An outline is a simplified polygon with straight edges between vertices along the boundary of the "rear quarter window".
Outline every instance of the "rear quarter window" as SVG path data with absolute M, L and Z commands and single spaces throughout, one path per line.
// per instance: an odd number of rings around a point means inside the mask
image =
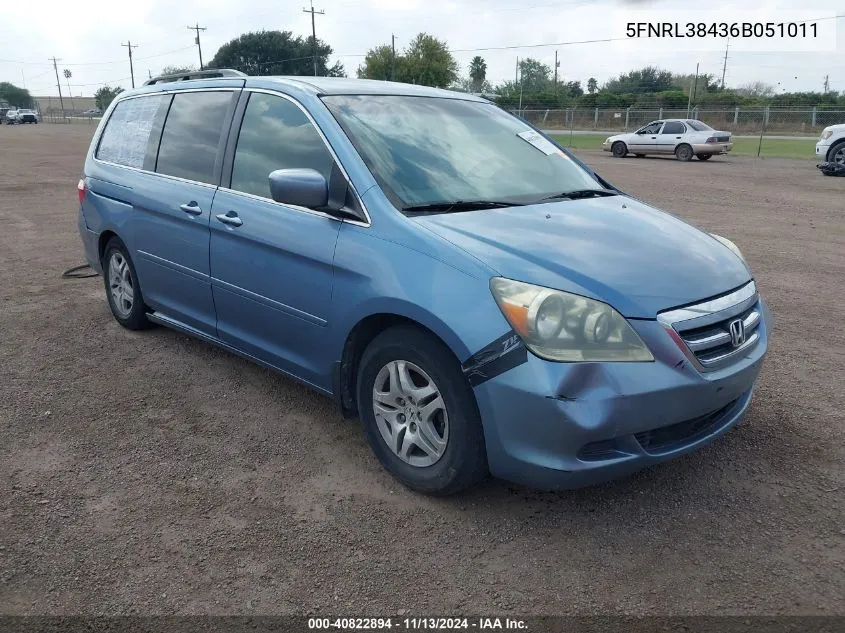
M 99 160 L 139 169 L 143 168 L 154 123 L 162 108 L 166 107 L 170 97 L 160 94 L 123 100 L 116 105 L 108 121 L 99 143 L 95 156 Z

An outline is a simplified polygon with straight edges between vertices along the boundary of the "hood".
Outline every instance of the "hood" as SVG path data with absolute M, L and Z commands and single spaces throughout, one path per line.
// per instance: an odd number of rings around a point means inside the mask
M 841 131 L 845 131 L 845 124 L 833 124 L 835 125 L 828 126 L 823 129 L 823 131 L 831 131 L 836 132 Z
M 528 206 L 413 217 L 415 221 L 482 261 L 503 277 L 588 296 L 608 303 L 628 318 L 654 318 L 659 311 L 691 303 L 730 291 L 752 279 L 749 270 L 733 252 L 709 235 L 666 213 L 622 195 L 612 197 L 562 201 Z

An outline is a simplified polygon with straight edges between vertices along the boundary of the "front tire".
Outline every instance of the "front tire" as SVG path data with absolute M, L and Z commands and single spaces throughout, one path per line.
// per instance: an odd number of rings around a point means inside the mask
M 714 155 L 710 154 L 698 154 L 697 157 L 700 161 L 706 161 L 710 159 Z
M 625 143 L 621 141 L 617 141 L 612 144 L 611 150 L 614 157 L 619 158 L 623 158 L 627 155 L 628 151 L 627 147 Z
M 842 141 L 832 146 L 828 153 L 827 162 L 837 163 L 841 164 L 845 164 L 845 141 Z
M 146 308 L 137 278 L 136 271 L 125 246 L 119 238 L 113 237 L 107 244 L 103 255 L 102 264 L 104 281 L 108 303 L 114 317 L 123 327 L 132 330 L 148 329 L 152 325 L 146 316 Z
M 687 144 L 681 144 L 676 148 L 675 153 L 676 158 L 680 161 L 684 162 L 688 162 L 693 158 L 694 154 L 691 146 Z
M 416 327 L 403 325 L 389 328 L 377 336 L 365 350 L 359 365 L 356 389 L 358 408 L 368 441 L 373 451 L 386 470 L 409 488 L 426 494 L 443 496 L 460 492 L 480 481 L 487 475 L 486 452 L 481 422 L 474 395 L 456 359 L 449 349 L 435 336 Z

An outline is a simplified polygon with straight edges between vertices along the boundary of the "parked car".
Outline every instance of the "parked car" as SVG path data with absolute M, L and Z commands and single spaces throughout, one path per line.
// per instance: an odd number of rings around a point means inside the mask
M 690 161 L 695 155 L 699 160 L 706 161 L 716 154 L 726 154 L 732 147 L 731 132 L 717 131 L 699 120 L 679 119 L 667 119 L 652 122 L 633 133 L 620 134 L 608 137 L 603 144 L 603 150 L 612 152 L 613 156 L 623 159 L 629 152 L 638 157 L 654 154 L 674 154 L 679 161 Z
M 616 477 L 700 448 L 735 425 L 747 409 L 767 347 L 769 315 L 753 276 L 737 246 L 622 193 L 545 135 L 480 97 L 419 86 L 344 78 L 247 77 L 233 71 L 214 71 L 218 77 L 148 85 L 116 98 L 94 135 L 79 184 L 79 230 L 88 263 L 103 276 L 108 305 L 119 324 L 134 331 L 161 323 L 283 373 L 334 399 L 346 417 L 360 417 L 372 449 L 385 468 L 407 486 L 426 493 L 445 494 L 465 489 L 488 474 L 542 488 L 576 487 Z
M 20 109 L 17 111 L 16 118 L 18 123 L 30 123 L 37 124 L 39 121 L 39 115 L 34 110 L 28 109 Z
M 820 157 L 827 162 L 845 164 L 845 124 L 827 126 L 822 132 L 819 140 L 816 145 L 816 155 Z
M 4 123 L 11 125 L 18 123 L 17 116 L 18 109 L 9 109 L 6 113 L 4 119 Z
M 88 116 L 92 117 L 97 116 L 101 116 L 103 111 L 98 108 L 92 108 L 87 110 L 86 110 L 81 114 L 84 116 Z

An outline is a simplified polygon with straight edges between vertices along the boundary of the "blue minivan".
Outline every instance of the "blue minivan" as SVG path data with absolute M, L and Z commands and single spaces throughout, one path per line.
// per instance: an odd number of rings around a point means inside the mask
M 462 491 L 488 474 L 545 489 L 576 487 L 616 477 L 699 448 L 732 427 L 747 410 L 766 349 L 770 318 L 748 266 L 735 245 L 622 193 L 536 129 L 483 99 L 467 94 L 388 82 L 310 77 L 248 77 L 234 71 L 219 70 L 156 79 L 114 100 L 94 136 L 79 185 L 79 228 L 88 263 L 103 275 L 109 308 L 120 325 L 136 331 L 157 323 L 185 332 L 290 376 L 336 399 L 345 417 L 360 417 L 371 448 L 387 470 L 409 487 L 432 495 Z

